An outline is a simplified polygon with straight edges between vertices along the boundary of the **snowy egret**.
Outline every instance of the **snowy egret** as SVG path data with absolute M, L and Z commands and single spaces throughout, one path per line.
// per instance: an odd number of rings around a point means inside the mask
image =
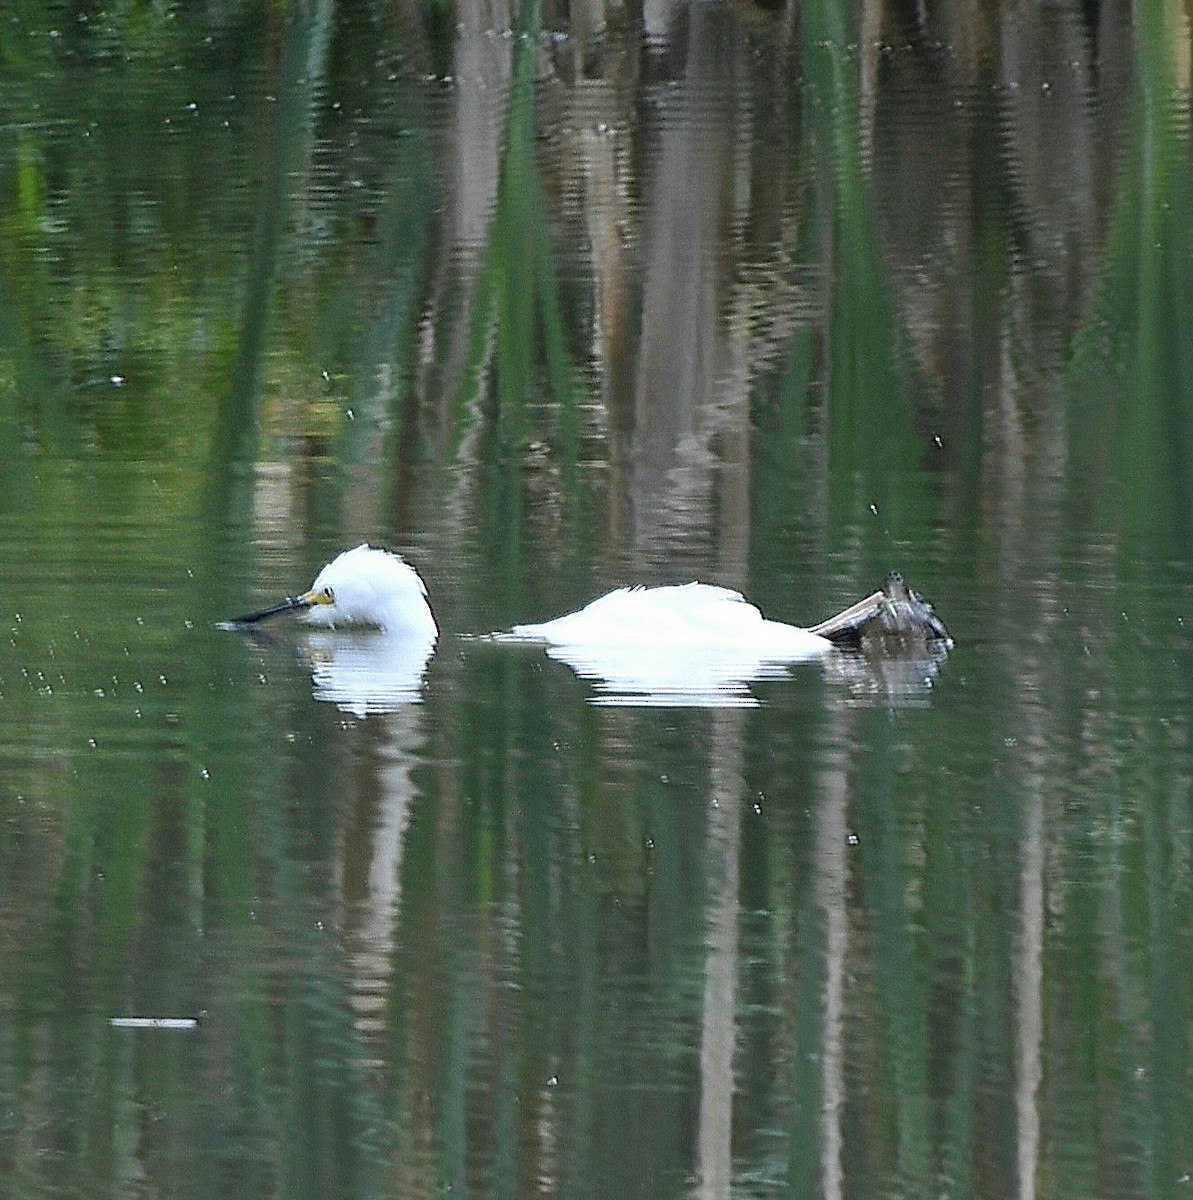
M 572 613 L 543 623 L 515 625 L 502 639 L 561 645 L 602 645 L 721 649 L 762 662 L 785 662 L 817 657 L 836 645 L 897 652 L 935 642 L 952 643 L 930 604 L 909 588 L 898 573 L 890 573 L 879 590 L 818 625 L 804 628 L 768 619 L 740 593 L 724 587 L 699 583 L 616 589 Z M 331 628 L 360 624 L 433 642 L 439 634 L 421 577 L 399 555 L 364 544 L 343 552 L 321 569 L 307 592 L 266 609 L 236 618 L 230 626 L 250 624 L 281 613 L 300 610 L 308 623 Z
M 301 611 L 306 622 L 324 627 L 336 628 L 347 625 L 365 625 L 378 628 L 391 635 L 401 635 L 433 644 L 439 632 L 427 600 L 425 585 L 416 571 L 397 554 L 371 547 L 366 543 L 343 552 L 321 569 L 307 592 L 266 609 L 241 616 L 228 623 L 232 627 L 253 623 L 284 612 Z
M 747 684 L 782 675 L 790 664 L 823 658 L 837 645 L 859 650 L 871 658 L 939 661 L 953 643 L 931 607 L 892 572 L 881 589 L 820 624 L 807 629 L 768 619 L 737 591 L 703 583 L 620 588 L 567 615 L 541 623 L 515 625 L 508 632 L 491 635 L 493 641 L 542 643 L 547 653 L 598 684 L 608 702 L 717 705 L 753 703 Z M 345 640 L 313 648 L 317 695 L 363 711 L 385 711 L 417 697 L 438 632 L 420 575 L 399 556 L 364 544 L 340 554 L 321 570 L 307 593 L 226 624 L 233 629 L 281 613 L 300 610 L 305 621 L 328 629 L 364 624 L 382 630 L 373 643 Z
M 723 648 L 765 661 L 791 661 L 816 657 L 831 649 L 832 641 L 808 630 L 764 618 L 760 611 L 735 590 L 701 583 L 622 588 L 601 596 L 576 612 L 539 624 L 515 625 L 509 633 L 514 638 L 556 645 L 612 645 L 687 650 Z
M 539 624 L 516 625 L 510 632 L 512 637 L 554 645 L 609 644 L 693 648 L 725 648 L 771 662 L 797 661 L 822 655 L 835 645 L 878 652 L 900 652 L 950 638 L 929 603 L 908 587 L 898 573 L 891 572 L 879 590 L 820 624 L 807 629 L 767 619 L 737 591 L 701 583 L 618 589 L 565 616 Z
M 819 625 L 806 629 L 767 619 L 737 591 L 704 584 L 619 589 L 570 614 L 541 624 L 518 625 L 500 639 L 544 643 L 548 654 L 597 684 L 601 703 L 720 706 L 756 703 L 747 684 L 784 675 L 791 664 L 824 658 L 837 646 L 861 650 L 865 662 L 904 661 L 916 679 L 929 676 L 952 643 L 933 609 L 892 572 L 881 589 Z
M 710 585 L 691 584 L 617 590 L 564 617 L 540 624 L 515 626 L 503 639 L 543 643 L 547 654 L 595 684 L 597 704 L 619 704 L 714 707 L 755 706 L 758 702 L 747 685 L 760 680 L 783 677 L 792 663 L 820 658 L 833 648 L 829 640 L 799 628 L 764 619 L 759 611 L 735 591 Z

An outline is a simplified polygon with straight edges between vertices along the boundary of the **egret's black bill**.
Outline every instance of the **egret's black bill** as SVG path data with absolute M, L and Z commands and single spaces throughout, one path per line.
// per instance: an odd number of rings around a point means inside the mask
M 304 609 L 311 607 L 311 601 L 302 596 L 295 598 L 288 598 L 281 603 L 266 609 L 234 618 L 230 623 L 234 625 L 251 624 L 282 613 Z

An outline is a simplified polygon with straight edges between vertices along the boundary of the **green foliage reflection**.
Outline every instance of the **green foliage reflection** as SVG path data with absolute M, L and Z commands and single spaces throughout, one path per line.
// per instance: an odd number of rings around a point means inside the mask
M 1123 566 L 1130 572 L 1143 562 L 1193 549 L 1193 470 L 1193 350 L 1187 330 L 1193 307 L 1193 212 L 1189 158 L 1189 79 L 1177 77 L 1183 60 L 1175 48 L 1184 34 L 1184 18 L 1161 0 L 1140 7 L 1135 54 L 1136 77 L 1113 217 L 1095 305 L 1077 339 L 1068 384 L 1074 420 L 1073 489 L 1083 501 L 1097 505 L 1101 522 L 1120 529 Z

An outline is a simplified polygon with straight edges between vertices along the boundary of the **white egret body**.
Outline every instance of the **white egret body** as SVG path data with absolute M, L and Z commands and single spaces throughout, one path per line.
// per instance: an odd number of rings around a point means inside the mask
M 514 626 L 506 638 L 545 644 L 548 655 L 597 684 L 598 703 L 721 706 L 757 704 L 747 685 L 758 680 L 781 677 L 789 664 L 820 658 L 832 648 L 832 642 L 801 628 L 765 619 L 759 610 L 735 591 L 711 585 L 693 584 L 618 589 L 565 616 L 543 623 Z
M 624 646 L 721 651 L 763 661 L 786 662 L 816 657 L 830 650 L 833 643 L 809 630 L 764 618 L 761 612 L 736 591 L 708 584 L 692 584 L 620 588 L 597 599 L 575 612 L 544 623 L 513 626 L 512 637 L 555 645 Z

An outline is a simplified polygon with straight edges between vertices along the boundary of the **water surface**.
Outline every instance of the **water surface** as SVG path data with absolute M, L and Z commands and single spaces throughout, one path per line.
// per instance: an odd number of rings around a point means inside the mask
M 0 1174 L 10 1195 L 403 1196 L 1169 1196 L 1188 1188 L 1193 952 L 1190 787 L 1191 396 L 1188 33 L 1181 15 L 1159 4 L 1060 5 L 1025 16 L 724 4 L 595 6 L 568 22 L 557 9 L 321 3 L 96 10 L 29 4 L 3 29 L 0 121 Z M 772 617 L 808 625 L 867 593 L 894 567 L 934 601 L 957 644 L 936 672 L 879 673 L 840 655 L 715 689 L 627 694 L 530 648 L 475 636 L 556 615 L 615 585 L 703 580 L 742 589 Z M 425 665 L 376 636 L 314 634 L 282 619 L 252 638 L 217 623 L 305 588 L 323 561 L 364 539 L 402 551 L 425 577 L 443 636 Z

